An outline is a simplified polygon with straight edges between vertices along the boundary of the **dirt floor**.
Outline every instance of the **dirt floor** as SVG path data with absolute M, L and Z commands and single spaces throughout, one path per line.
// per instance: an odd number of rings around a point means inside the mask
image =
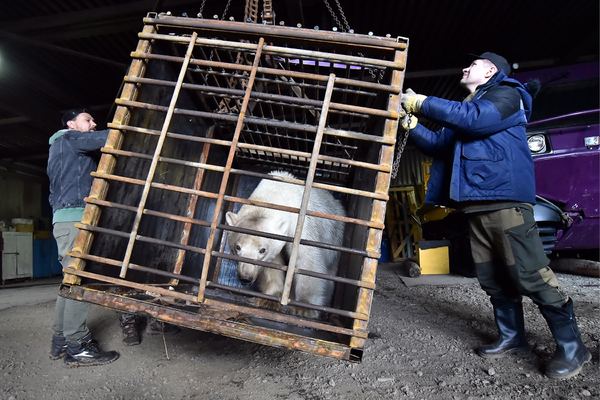
M 250 400 L 281 399 L 292 400 L 353 399 L 575 399 L 600 398 L 599 342 L 600 298 L 600 279 L 573 275 L 557 274 L 566 292 L 573 298 L 583 340 L 593 354 L 593 359 L 577 377 L 564 381 L 550 380 L 543 375 L 543 366 L 552 356 L 555 345 L 545 322 L 534 304 L 526 298 L 525 303 L 527 337 L 534 350 L 530 356 L 510 356 L 502 359 L 488 360 L 478 357 L 473 350 L 480 343 L 492 341 L 495 331 L 491 307 L 486 296 L 473 279 L 458 279 L 452 284 L 427 277 L 419 281 L 401 278 L 395 265 L 380 265 L 377 277 L 377 287 L 369 325 L 370 337 L 365 347 L 363 362 L 359 364 L 255 344 L 208 333 L 186 329 L 172 336 L 143 334 L 141 345 L 129 347 L 122 343 L 119 325 L 114 310 L 93 306 L 88 323 L 95 337 L 106 350 L 118 350 L 122 356 L 112 364 L 96 367 L 64 368 L 62 361 L 51 361 L 48 356 L 54 305 L 56 282 L 43 286 L 12 288 L 8 284 L 0 292 L 0 400 L 49 399 L 246 399 Z

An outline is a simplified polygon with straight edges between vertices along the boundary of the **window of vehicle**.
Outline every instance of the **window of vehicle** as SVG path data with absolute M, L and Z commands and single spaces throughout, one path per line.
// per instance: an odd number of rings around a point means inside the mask
M 540 92 L 533 101 L 532 115 L 530 119 L 530 123 L 550 118 L 572 114 L 576 114 L 569 117 L 554 120 L 535 125 L 535 129 L 543 129 L 599 123 L 599 116 L 598 112 L 585 113 L 586 111 L 597 110 L 600 108 L 599 101 L 599 79 L 597 78 L 565 83 L 560 83 L 562 76 L 558 76 L 557 78 L 542 85 Z

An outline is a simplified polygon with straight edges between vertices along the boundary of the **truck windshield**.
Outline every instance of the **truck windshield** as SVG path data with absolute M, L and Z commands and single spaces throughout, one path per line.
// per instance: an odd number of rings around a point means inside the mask
M 543 84 L 539 93 L 533 101 L 532 112 L 530 123 L 540 121 L 540 124 L 534 124 L 536 129 L 593 124 L 599 124 L 599 115 L 597 111 L 599 108 L 599 79 L 597 78 L 583 80 L 572 82 L 560 83 L 561 77 L 557 77 L 553 82 L 548 82 Z M 541 122 L 551 117 L 551 121 Z M 560 116 L 566 116 L 563 118 L 555 118 Z M 589 112 L 595 110 L 597 112 Z

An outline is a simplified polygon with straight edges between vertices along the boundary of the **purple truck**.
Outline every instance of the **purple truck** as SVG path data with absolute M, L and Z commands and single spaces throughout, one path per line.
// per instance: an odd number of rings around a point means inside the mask
M 513 74 L 512 77 L 524 83 L 532 79 L 539 79 L 541 83 L 540 93 L 534 98 L 532 116 L 528 127 L 528 141 L 535 165 L 537 204 L 535 208 L 535 215 L 546 253 L 556 256 L 579 258 L 598 261 L 600 236 L 600 221 L 599 217 L 600 199 L 599 92 L 599 62 L 586 63 Z

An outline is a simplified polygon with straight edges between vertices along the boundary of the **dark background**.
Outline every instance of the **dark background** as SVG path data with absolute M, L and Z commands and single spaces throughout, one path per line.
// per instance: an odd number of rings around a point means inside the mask
M 113 102 L 120 92 L 122 80 L 130 64 L 130 52 L 135 49 L 144 18 L 148 12 L 171 12 L 176 16 L 187 15 L 194 19 L 202 6 L 204 18 L 221 17 L 227 8 L 226 18 L 232 16 L 238 21 L 243 20 L 245 0 L 163 0 L 23 0 L 0 2 L 0 173 L 25 173 L 44 177 L 49 137 L 61 127 L 60 117 L 69 109 L 83 107 L 91 109 L 101 129 L 112 119 Z M 409 49 L 405 86 L 424 94 L 460 100 L 464 94 L 458 86 L 462 69 L 473 60 L 467 53 L 496 52 L 506 57 L 510 63 L 519 63 L 519 71 L 596 60 L 599 52 L 599 1 L 513 0 L 494 1 L 468 0 L 369 0 L 272 0 L 277 22 L 284 21 L 285 25 L 330 30 L 335 26 L 345 28 L 344 18 L 355 33 L 409 37 Z M 337 15 L 338 24 L 326 5 Z

